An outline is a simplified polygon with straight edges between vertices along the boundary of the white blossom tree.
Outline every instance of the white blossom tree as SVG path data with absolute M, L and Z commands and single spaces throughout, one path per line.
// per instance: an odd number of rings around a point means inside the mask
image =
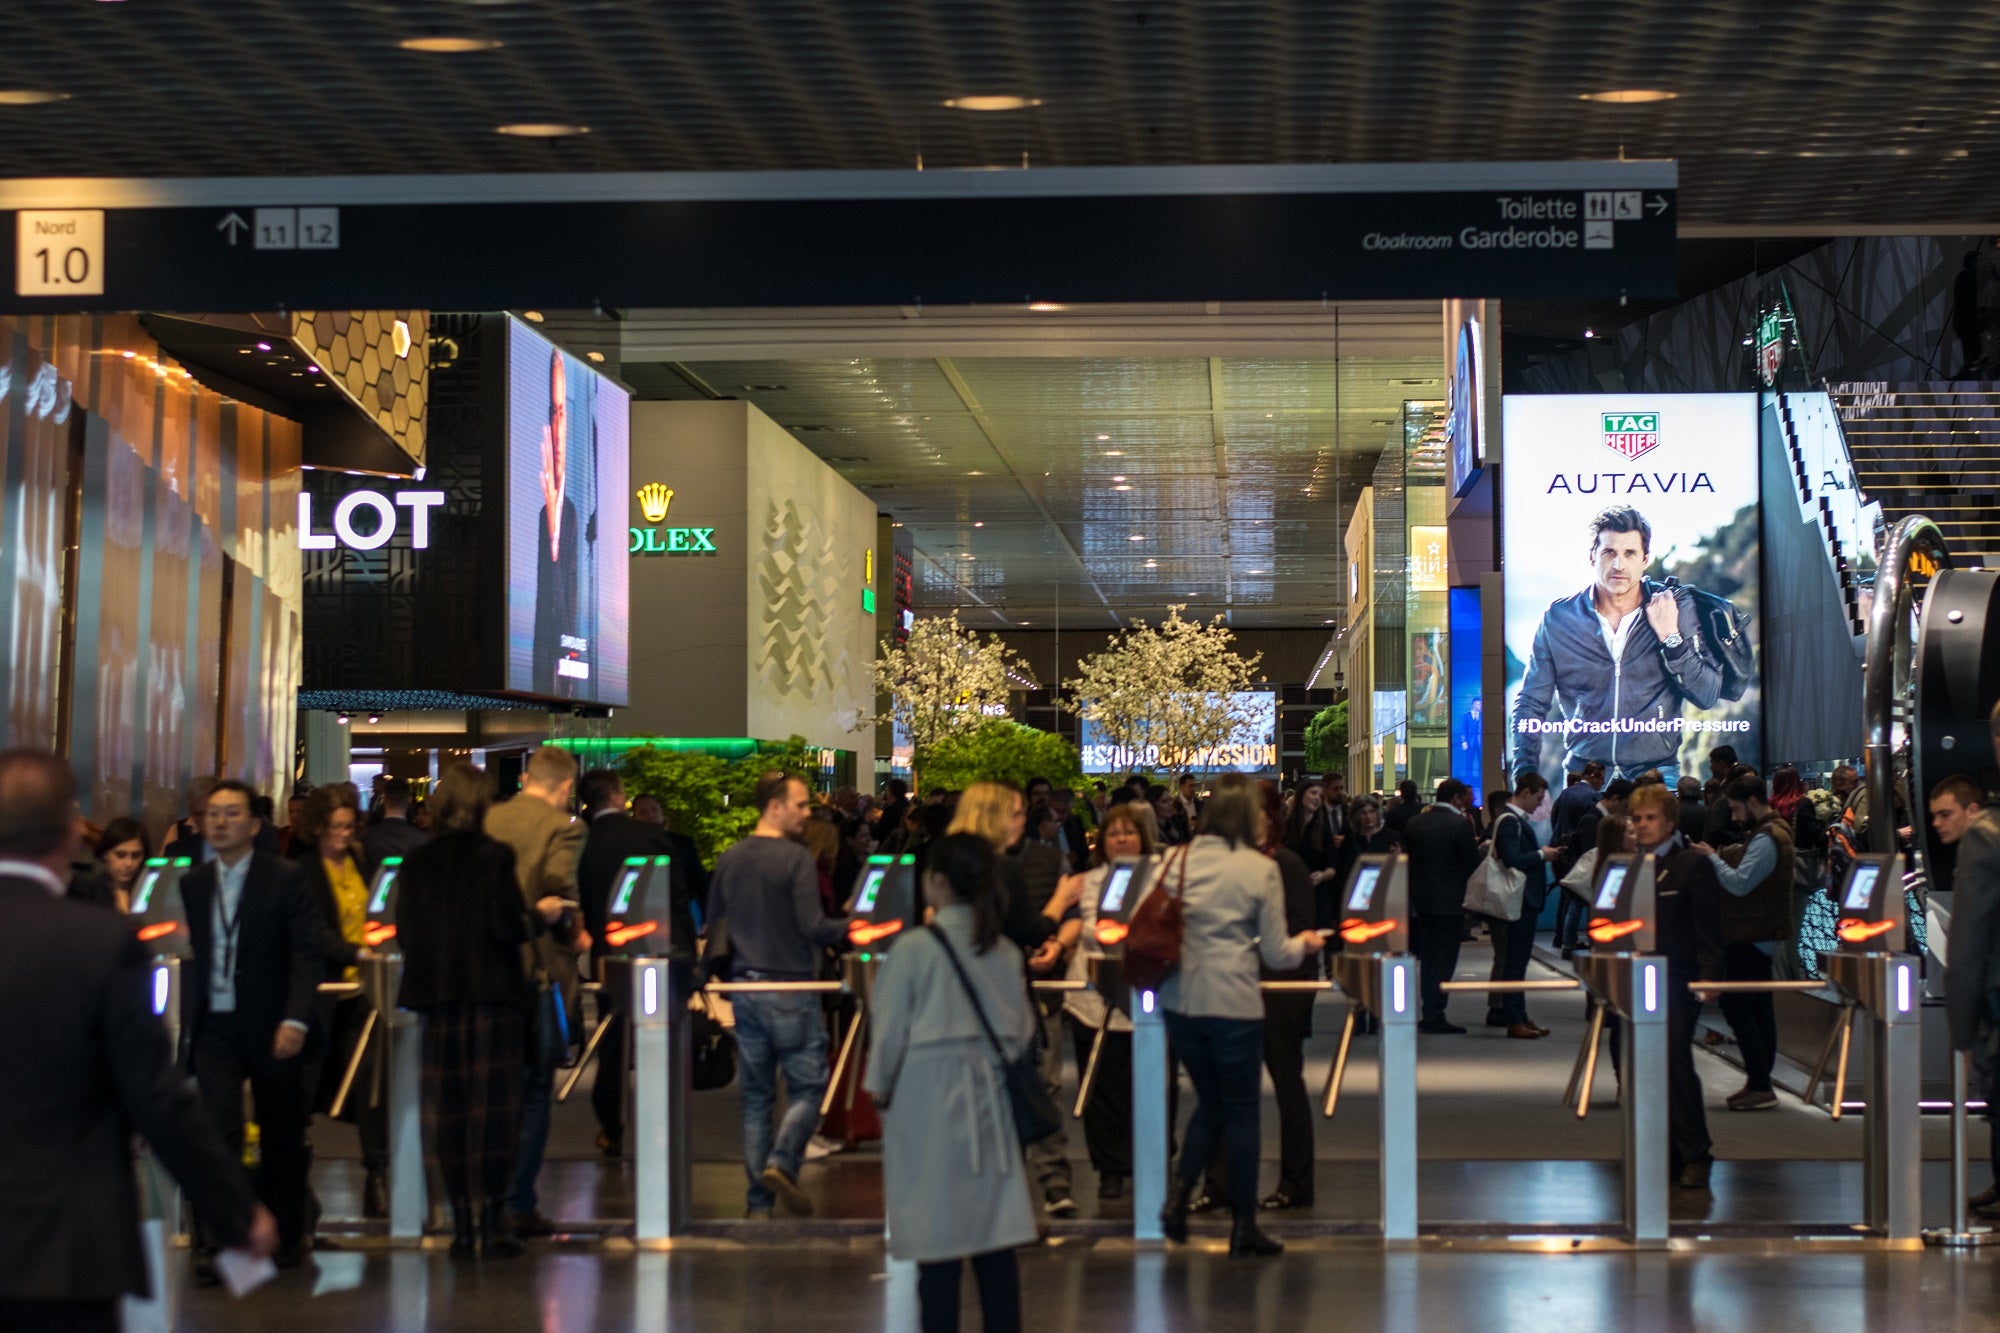
M 907 726 L 919 767 L 926 752 L 941 739 L 971 730 L 993 716 L 1006 714 L 1009 700 L 1009 670 L 1021 659 L 996 636 L 982 635 L 961 625 L 955 611 L 950 617 L 928 617 L 916 620 L 904 645 L 886 648 L 873 665 L 876 690 L 890 697 L 889 717 Z
M 1262 654 L 1246 657 L 1236 651 L 1234 635 L 1219 616 L 1206 623 L 1181 617 L 1182 605 L 1172 605 L 1167 619 L 1155 628 L 1143 621 L 1115 635 L 1103 651 L 1078 661 L 1073 696 L 1064 706 L 1099 728 L 1122 755 L 1118 765 L 1168 771 L 1222 766 L 1219 749 L 1229 743 L 1246 716 L 1235 696 L 1249 687 Z

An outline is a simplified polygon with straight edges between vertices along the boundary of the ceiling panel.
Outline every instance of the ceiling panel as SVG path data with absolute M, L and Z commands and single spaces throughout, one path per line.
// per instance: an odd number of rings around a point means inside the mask
M 0 107 L 0 175 L 217 175 L 849 168 L 979 168 L 1062 165 L 1679 158 L 1685 223 L 1793 228 L 1963 222 L 2000 216 L 2000 123 L 1991 97 L 2000 61 L 2000 6 L 1920 0 L 1822 6 L 1714 0 L 1540 0 L 1532 6 L 1453 0 L 1262 0 L 1017 0 L 1001 7 L 891 0 L 158 0 L 14 0 L 0 9 L 0 87 L 66 94 L 54 105 Z M 450 56 L 401 50 L 399 41 L 433 35 L 475 37 L 498 45 Z M 494 127 L 527 120 L 586 125 L 590 133 L 558 140 L 505 137 Z M 1672 90 L 1676 99 L 1634 106 L 1582 101 L 1583 94 L 1633 88 Z M 1018 96 L 1033 105 L 985 115 L 943 105 L 967 94 Z

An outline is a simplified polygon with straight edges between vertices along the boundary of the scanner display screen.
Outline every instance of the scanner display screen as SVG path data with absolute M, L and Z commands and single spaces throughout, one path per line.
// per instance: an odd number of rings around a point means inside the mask
M 876 866 L 867 870 L 861 889 L 857 895 L 851 910 L 852 915 L 861 916 L 874 911 L 887 875 L 887 867 Z
M 1851 874 L 1849 885 L 1843 904 L 1844 911 L 1861 912 L 1869 910 L 1873 903 L 1875 888 L 1881 872 L 1881 866 L 1863 863 L 1855 866 Z
M 155 868 L 149 864 L 142 875 L 138 889 L 131 901 L 130 912 L 135 915 L 145 913 L 148 909 L 153 895 L 163 874 L 163 869 Z M 165 866 L 163 860 L 160 865 Z
M 1136 873 L 1136 867 L 1131 865 L 1118 865 L 1111 868 L 1105 884 L 1098 908 L 1100 914 L 1115 914 L 1122 911 Z
M 632 899 L 642 872 L 639 868 L 627 868 L 622 872 L 608 910 L 609 915 L 616 916 L 622 915 L 630 910 Z
M 395 864 L 396 858 L 390 858 L 385 864 L 378 878 L 375 893 L 368 906 L 368 913 L 373 914 L 380 914 L 386 911 L 395 882 L 399 874 L 399 867 Z
M 1349 912 L 1365 912 L 1369 909 L 1382 873 L 1382 867 L 1372 865 L 1358 868 L 1345 907 Z
M 1595 910 L 1605 912 L 1613 910 L 1617 907 L 1620 895 L 1629 867 L 1624 864 L 1612 864 L 1605 869 L 1594 904 Z

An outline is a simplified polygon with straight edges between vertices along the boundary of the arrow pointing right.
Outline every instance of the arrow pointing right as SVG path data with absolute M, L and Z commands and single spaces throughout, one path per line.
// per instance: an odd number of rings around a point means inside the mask
M 249 229 L 250 224 L 237 213 L 231 210 L 217 225 L 216 230 L 226 232 L 228 243 L 233 247 L 237 246 L 240 232 Z
M 1655 196 L 1648 203 L 1647 208 L 1656 215 L 1665 212 L 1670 206 L 1669 202 L 1662 196 Z

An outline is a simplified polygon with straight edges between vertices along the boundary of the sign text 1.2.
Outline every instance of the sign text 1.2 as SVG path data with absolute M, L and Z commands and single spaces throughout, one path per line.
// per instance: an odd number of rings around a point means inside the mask
M 102 210 L 26 210 L 16 213 L 16 295 L 21 296 L 91 296 L 104 294 L 104 214 Z

